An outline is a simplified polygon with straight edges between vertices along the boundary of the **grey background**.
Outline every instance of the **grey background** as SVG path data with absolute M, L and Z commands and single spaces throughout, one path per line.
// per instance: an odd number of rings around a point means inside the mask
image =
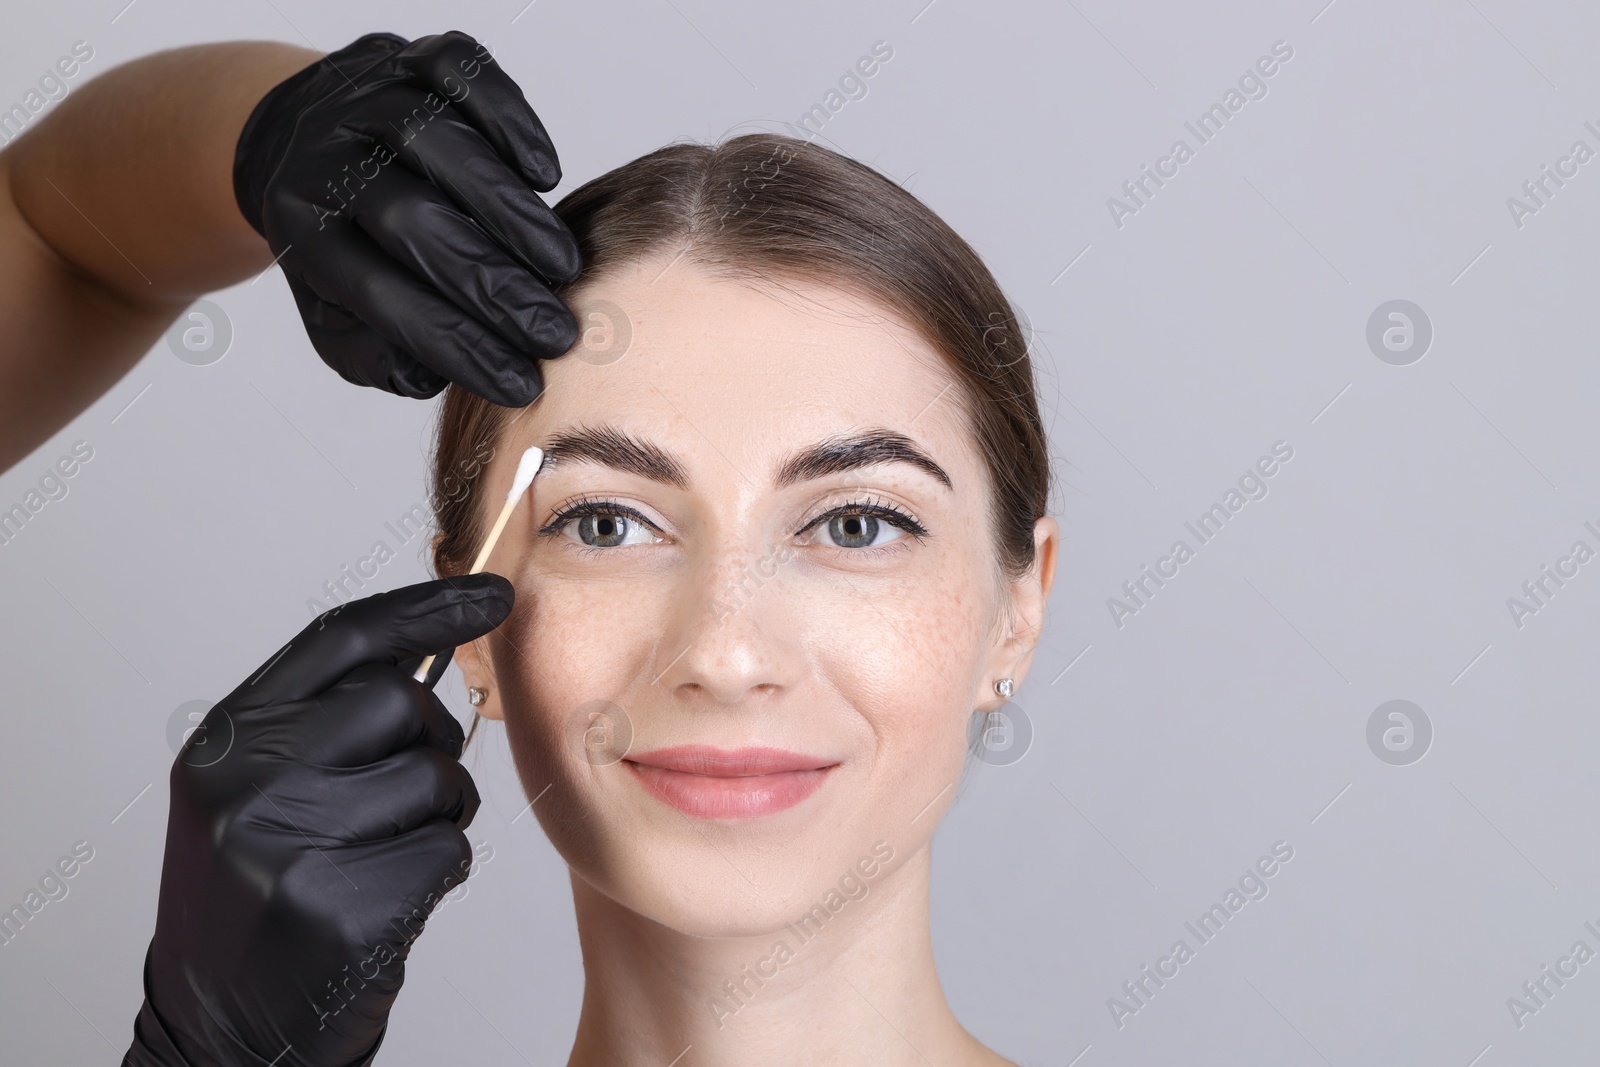
M 942 976 L 957 1015 L 984 1041 L 1023 1064 L 1579 1064 L 1600 1043 L 1600 961 L 1590 963 L 1519 1031 L 1505 1001 L 1600 922 L 1593 636 L 1600 621 L 1600 561 L 1592 562 L 1519 630 L 1505 600 L 1600 522 L 1594 303 L 1600 161 L 1592 162 L 1519 230 L 1504 202 L 1600 120 L 1594 8 L 1504 0 L 1017 4 L 960 0 L 755 6 L 687 0 L 323 4 L 299 0 L 103 0 L 9 6 L 0 35 L 0 100 L 9 104 L 78 39 L 96 49 L 85 76 L 164 46 L 240 37 L 306 41 L 328 51 L 364 32 L 464 29 L 493 46 L 553 131 L 568 178 L 559 192 L 663 143 L 794 122 L 881 38 L 895 56 L 824 129 L 825 141 L 903 181 L 976 245 L 1037 329 L 1043 398 L 1059 472 L 1065 555 L 1036 669 L 1016 697 L 1034 721 L 1034 748 L 1015 766 L 977 766 L 935 841 L 934 930 Z M 0 480 L 0 507 L 9 507 L 80 438 L 96 455 L 0 556 L 8 706 L 0 755 L 0 903 L 10 906 L 78 839 L 96 856 L 0 955 L 0 1027 L 8 1063 L 113 1063 L 129 1037 L 158 886 L 172 710 L 225 693 L 310 617 L 306 601 L 424 496 L 423 459 L 432 407 L 343 386 L 313 355 L 279 272 L 213 295 L 235 334 L 223 360 L 193 367 L 160 345 L 98 404 Z M 565 1062 L 582 985 L 564 867 L 524 807 L 500 733 L 470 757 L 486 802 L 469 835 L 495 854 L 417 946 L 382 1064 Z M 1269 887 L 1119 1030 L 1105 1004 L 1280 838 L 1296 850 Z M 1296 453 L 1255 500 L 1119 630 L 1105 604 L 1279 439 Z M 1296 53 L 1227 127 L 1119 230 L 1106 205 L 1279 39 Z M 1380 362 L 1364 341 L 1368 314 L 1392 298 L 1419 303 L 1435 327 L 1431 351 L 1409 367 Z M 1383 763 L 1366 745 L 1367 717 L 1389 699 L 1414 700 L 1433 722 L 1432 750 L 1408 767 Z M 375 591 L 425 577 L 417 539 L 370 584 Z

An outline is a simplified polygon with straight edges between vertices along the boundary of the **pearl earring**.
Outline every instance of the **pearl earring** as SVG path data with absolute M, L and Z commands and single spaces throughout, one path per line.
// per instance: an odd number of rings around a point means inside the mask
M 1005 699 L 1009 699 L 1012 695 L 1014 691 L 1014 682 L 1012 678 L 1007 677 L 998 680 L 994 686 L 995 693 Z
M 475 707 L 483 705 L 487 698 L 487 689 L 475 686 L 469 686 L 468 693 L 470 704 Z

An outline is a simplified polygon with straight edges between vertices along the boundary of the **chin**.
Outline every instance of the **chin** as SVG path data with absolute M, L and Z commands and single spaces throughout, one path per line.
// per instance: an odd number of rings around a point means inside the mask
M 686 936 L 711 939 L 752 938 L 780 933 L 808 909 L 826 887 L 799 882 L 752 887 L 730 868 L 724 876 L 708 869 L 708 862 L 701 856 L 654 850 L 647 854 L 633 856 L 601 872 L 577 871 L 595 889 L 629 911 Z

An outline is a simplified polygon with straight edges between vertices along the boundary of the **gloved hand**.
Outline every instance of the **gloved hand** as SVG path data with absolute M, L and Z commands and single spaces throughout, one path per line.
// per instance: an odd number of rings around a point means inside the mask
M 510 613 L 514 592 L 504 577 L 486 574 L 419 584 L 351 602 L 321 616 L 212 710 L 181 750 L 170 775 L 171 800 L 157 923 L 144 968 L 145 999 L 123 1067 L 346 1067 L 369 1064 L 381 1042 L 409 949 L 435 905 L 470 870 L 471 852 L 464 831 L 480 804 L 473 781 L 459 762 L 463 730 L 430 689 L 410 677 L 425 654 L 439 652 L 428 685 L 441 676 L 454 646 L 489 632 Z
M 279 258 L 315 349 L 346 380 L 413 397 L 432 397 L 451 381 L 502 406 L 526 406 L 543 388 L 536 360 L 566 353 L 578 336 L 577 322 L 549 286 L 577 278 L 581 258 L 571 233 L 537 194 L 558 185 L 561 170 L 551 140 L 517 85 L 474 38 L 454 31 L 409 42 L 390 34 L 371 34 L 287 79 L 261 99 L 240 135 L 234 163 L 235 194 L 242 212 Z

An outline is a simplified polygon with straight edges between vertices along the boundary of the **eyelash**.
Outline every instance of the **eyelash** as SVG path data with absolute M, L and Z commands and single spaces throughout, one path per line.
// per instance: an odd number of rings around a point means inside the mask
M 870 499 L 849 502 L 830 509 L 801 527 L 793 536 L 800 536 L 837 517 L 847 515 L 869 516 L 887 522 L 919 541 L 927 537 L 927 530 L 911 515 L 879 499 Z M 600 498 L 580 497 L 566 506 L 536 533 L 539 537 L 558 534 L 574 519 L 597 515 L 622 515 L 633 519 L 659 534 L 661 530 L 638 510 L 626 505 Z M 878 554 L 895 550 L 895 543 L 848 550 L 853 552 Z M 586 553 L 601 553 L 615 550 L 574 542 L 575 547 Z
M 635 520 L 657 533 L 661 532 L 657 526 L 636 509 L 616 502 L 584 496 L 572 501 L 535 533 L 538 537 L 557 535 L 574 519 L 597 515 L 623 515 Z M 573 547 L 586 555 L 614 551 L 614 549 L 586 545 L 579 541 L 573 540 Z
M 795 536 L 807 533 L 836 517 L 848 515 L 872 517 L 889 523 L 920 542 L 927 536 L 927 531 L 916 519 L 900 509 L 878 499 L 870 498 L 866 500 L 846 503 L 833 508 L 812 520 L 796 532 Z M 847 550 L 856 553 L 868 553 L 876 555 L 897 550 L 898 541 L 891 544 Z

